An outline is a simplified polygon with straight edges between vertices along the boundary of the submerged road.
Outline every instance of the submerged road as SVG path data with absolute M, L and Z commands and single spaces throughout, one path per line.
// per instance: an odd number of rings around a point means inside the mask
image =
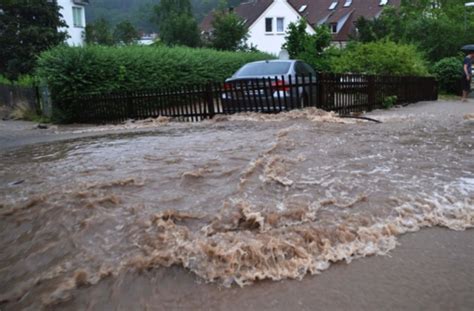
M 358 120 L 341 120 L 313 110 L 273 116 L 246 114 L 196 124 L 140 122 L 114 126 L 61 126 L 39 131 L 33 123 L 0 121 L 0 304 L 0 309 L 115 310 L 471 310 L 474 303 L 474 179 L 474 101 L 467 103 L 439 101 L 420 103 L 390 110 L 377 110 L 364 116 L 384 122 L 380 124 Z

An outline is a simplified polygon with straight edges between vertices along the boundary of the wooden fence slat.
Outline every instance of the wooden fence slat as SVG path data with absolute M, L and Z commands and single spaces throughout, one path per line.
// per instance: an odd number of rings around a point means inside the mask
M 139 119 L 161 116 L 168 116 L 184 121 L 199 121 L 212 117 L 216 114 L 251 111 L 262 112 L 276 112 L 301 108 L 304 98 L 307 106 L 315 106 L 322 109 L 336 111 L 343 114 L 380 108 L 389 96 L 397 96 L 398 104 L 405 104 L 425 100 L 436 100 L 438 96 L 438 85 L 436 79 L 429 77 L 376 76 L 371 75 L 319 73 L 315 75 L 285 76 L 226 83 L 208 83 L 199 85 L 183 86 L 158 90 L 140 90 L 102 94 L 86 94 L 63 100 L 57 105 L 64 107 L 71 105 L 77 109 L 76 122 L 121 122 L 130 118 Z M 301 97 L 300 89 L 304 89 L 306 98 Z

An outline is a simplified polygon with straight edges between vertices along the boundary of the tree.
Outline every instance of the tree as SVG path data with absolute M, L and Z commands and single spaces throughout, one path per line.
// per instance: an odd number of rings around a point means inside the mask
M 311 35 L 306 32 L 307 24 L 304 19 L 300 19 L 297 23 L 291 23 L 288 28 L 285 45 L 284 46 L 292 59 L 301 59 L 313 66 L 313 68 L 319 71 L 330 71 L 330 58 L 338 52 L 334 48 L 329 48 L 332 38 L 329 29 L 326 25 L 321 25 L 315 28 L 315 34 Z
M 210 38 L 210 42 L 212 47 L 219 50 L 223 50 L 234 51 L 244 49 L 246 45 L 245 43 L 248 37 L 248 29 L 243 20 L 234 13 L 227 10 L 219 10 L 214 13 L 214 19 L 212 23 L 213 31 Z
M 32 72 L 34 68 L 37 56 L 43 51 L 62 43 L 67 37 L 66 32 L 57 30 L 61 27 L 67 27 L 59 12 L 59 7 L 55 1 L 49 2 L 42 0 L 2 0 L 0 6 L 0 73 L 4 75 L 11 80 L 16 80 L 21 74 L 28 74 Z
M 285 38 L 286 42 L 283 47 L 288 51 L 290 58 L 295 58 L 304 51 L 310 36 L 306 31 L 307 23 L 305 19 L 301 18 L 297 23 L 290 23 L 288 27 L 287 34 Z
M 111 32 L 111 27 L 108 21 L 103 17 L 101 17 L 93 23 L 87 24 L 85 30 L 85 42 L 89 44 L 114 45 L 114 41 L 113 36 Z
M 198 26 L 196 21 L 192 14 L 192 8 L 189 0 L 161 0 L 159 4 L 155 8 L 155 19 L 158 25 L 161 39 L 166 45 L 184 45 L 192 47 L 197 47 L 200 43 L 200 39 Z
M 115 43 L 130 44 L 136 43 L 136 42 L 140 37 L 139 33 L 138 32 L 132 24 L 127 20 L 128 21 L 123 21 L 119 23 L 115 26 L 115 29 L 113 35 Z
M 435 62 L 446 57 L 457 57 L 461 46 L 474 42 L 474 10 L 464 7 L 464 1 L 452 0 L 431 1 L 427 0 L 417 0 L 413 1 L 403 1 L 399 10 L 392 7 L 386 7 L 378 19 L 371 20 L 359 19 L 356 23 L 358 33 L 353 37 L 358 42 L 373 42 L 384 39 L 388 39 L 398 43 L 418 45 L 419 50 L 424 52 L 430 61 Z

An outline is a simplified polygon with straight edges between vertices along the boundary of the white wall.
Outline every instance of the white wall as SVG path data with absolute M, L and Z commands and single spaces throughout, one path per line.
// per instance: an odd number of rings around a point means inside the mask
M 249 35 L 248 43 L 256 46 L 259 50 L 273 54 L 278 55 L 282 48 L 282 46 L 285 42 L 286 31 L 289 24 L 293 22 L 297 22 L 299 18 L 299 14 L 288 4 L 286 0 L 274 0 L 274 2 L 256 21 L 249 29 Z M 266 33 L 265 28 L 265 19 L 272 17 L 273 19 L 273 33 Z M 276 28 L 277 26 L 276 18 L 284 17 L 284 32 L 278 33 Z M 314 30 L 309 26 L 307 28 L 307 32 L 314 35 Z
M 68 28 L 63 28 L 59 30 L 66 30 L 70 38 L 67 39 L 67 44 L 74 46 L 78 46 L 83 45 L 84 42 L 83 37 L 83 33 L 86 25 L 85 20 L 85 7 L 82 5 L 73 4 L 72 0 L 57 0 L 59 6 L 61 7 L 60 12 L 64 20 L 68 26 Z M 84 27 L 75 27 L 73 21 L 73 7 L 78 7 L 82 8 L 82 24 Z

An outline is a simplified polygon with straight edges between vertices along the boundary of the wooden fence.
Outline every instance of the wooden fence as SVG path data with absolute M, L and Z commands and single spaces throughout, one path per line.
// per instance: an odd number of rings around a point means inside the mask
M 39 109 L 39 92 L 37 87 L 27 87 L 10 85 L 0 84 L 0 105 L 4 105 L 11 108 L 14 108 L 20 105 L 26 106 L 33 110 L 38 111 Z
M 388 100 L 395 100 L 399 104 L 406 104 L 426 100 L 436 100 L 438 95 L 438 83 L 433 77 L 411 77 L 340 74 L 325 74 L 321 73 L 316 76 L 278 76 L 273 78 L 240 80 L 226 83 L 209 83 L 205 85 L 193 85 L 173 89 L 145 90 L 104 94 L 84 95 L 54 103 L 61 109 L 66 109 L 72 116 L 72 121 L 86 123 L 120 122 L 129 119 L 142 119 L 161 116 L 171 117 L 179 121 L 198 121 L 210 118 L 217 114 L 229 114 L 241 112 L 251 112 L 274 113 L 312 106 L 341 114 L 365 111 L 383 107 Z

